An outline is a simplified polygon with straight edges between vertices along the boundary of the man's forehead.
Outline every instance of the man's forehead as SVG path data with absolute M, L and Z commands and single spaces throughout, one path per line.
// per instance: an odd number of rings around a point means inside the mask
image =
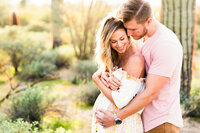
M 135 19 L 131 19 L 130 21 L 124 23 L 125 28 L 129 29 L 136 28 L 140 25 L 136 22 L 136 20 Z
M 137 24 L 127 23 L 129 24 L 125 23 L 127 24 L 124 23 L 124 27 L 127 29 L 134 29 L 138 28 L 138 25 Z

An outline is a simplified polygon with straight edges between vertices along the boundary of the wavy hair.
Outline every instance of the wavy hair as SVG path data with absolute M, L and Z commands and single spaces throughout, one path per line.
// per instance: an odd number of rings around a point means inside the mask
M 96 39 L 96 58 L 97 62 L 99 65 L 100 69 L 104 69 L 102 70 L 105 71 L 111 72 L 116 65 L 118 65 L 119 61 L 119 56 L 118 52 L 111 47 L 110 43 L 110 39 L 112 35 L 116 30 L 120 29 L 124 29 L 126 30 L 123 24 L 123 22 L 115 17 L 111 16 L 109 16 L 105 18 L 101 24 L 101 25 L 98 31 Z

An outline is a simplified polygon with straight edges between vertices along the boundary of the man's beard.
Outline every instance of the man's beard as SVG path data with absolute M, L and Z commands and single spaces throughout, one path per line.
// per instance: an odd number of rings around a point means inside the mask
M 138 40 L 142 38 L 146 35 L 148 31 L 146 27 L 144 27 L 142 34 L 142 35 L 135 37 L 131 36 L 134 38 L 132 39 Z

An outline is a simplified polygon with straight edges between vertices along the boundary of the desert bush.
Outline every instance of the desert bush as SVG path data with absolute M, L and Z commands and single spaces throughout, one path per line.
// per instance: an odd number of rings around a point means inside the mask
M 0 123 L 0 132 L 3 133 L 36 133 L 38 132 L 37 128 L 34 128 L 34 127 L 37 123 L 35 122 L 31 124 L 22 120 L 23 119 L 18 119 L 14 121 L 10 120 L 1 120 Z
M 197 79 L 193 79 L 192 88 L 190 93 L 190 97 L 188 98 L 186 98 L 183 94 L 182 92 L 181 98 L 181 102 L 183 106 L 186 111 L 186 116 L 194 117 L 197 116 L 199 117 L 200 115 L 200 85 Z
M 28 64 L 22 67 L 23 71 L 20 72 L 19 77 L 24 80 L 33 80 L 38 79 L 49 76 L 55 75 L 54 72 L 56 68 L 56 67 L 53 63 L 49 62 L 41 61 L 33 61 L 31 62 L 29 63 L 31 64 Z
M 73 82 L 76 83 L 83 82 L 87 82 L 91 80 L 93 73 L 97 70 L 97 66 L 93 61 L 89 60 L 81 60 L 74 62 L 74 64 L 72 65 L 72 69 L 75 73 L 75 74 L 72 79 Z
M 52 62 L 58 69 L 64 67 L 69 67 L 69 66 L 71 62 L 71 58 L 73 57 L 73 53 L 71 51 L 71 53 L 64 47 L 66 46 L 61 46 L 59 47 L 58 47 L 54 49 L 52 49 L 45 53 L 43 57 L 42 56 L 42 60 L 44 60 L 48 62 Z
M 86 84 L 81 86 L 81 90 L 79 96 L 80 103 L 81 102 L 85 103 L 85 104 L 90 106 L 94 105 L 94 104 L 96 100 L 96 99 L 100 93 L 100 92 L 97 86 L 91 81 L 92 82 L 90 82 Z
M 45 88 L 39 87 L 39 86 L 37 87 L 27 87 L 25 91 L 20 93 L 20 94 L 13 97 L 11 104 L 11 108 L 9 112 L 9 117 L 13 120 L 17 120 L 15 119 L 21 118 L 25 121 L 32 123 L 32 122 L 37 121 L 38 123 L 39 124 L 41 120 L 41 116 L 45 113 L 45 109 L 47 109 L 50 105 L 51 104 L 50 100 L 46 99 L 44 99 L 45 95 L 44 96 Z
M 25 31 L 25 29 L 12 26 L 14 27 L 7 27 L 5 28 L 4 35 L 1 35 L 2 38 L 0 40 L 0 48 L 7 53 L 7 54 L 10 58 L 10 61 L 15 69 L 16 73 L 19 71 L 19 69 L 18 71 L 19 66 L 23 66 L 30 63 L 30 62 L 38 59 L 43 53 L 45 48 L 38 39 L 37 41 L 31 39 L 27 37 L 28 32 Z
M 58 127 L 55 131 L 51 129 L 45 129 L 39 133 L 72 133 L 72 131 L 71 130 L 67 130 L 61 127 L 59 129 Z
M 24 119 L 19 118 L 19 119 L 12 121 L 14 120 L 7 119 L 9 120 L 1 119 L 0 122 L 0 132 L 3 133 L 72 133 L 72 131 L 70 130 L 66 130 L 65 128 L 61 127 L 59 127 L 54 130 L 49 128 L 47 129 L 39 129 L 37 126 L 37 122 L 30 123 L 23 120 Z
M 41 129 L 53 129 L 51 130 L 55 131 L 59 128 L 64 128 L 62 129 L 68 130 L 73 128 L 73 122 L 69 120 L 61 118 L 48 118 L 48 120 L 46 119 L 45 118 L 40 126 L 43 128 Z
M 181 103 L 183 106 L 185 110 L 190 110 L 190 105 L 191 103 L 190 98 L 187 98 L 182 90 L 180 92 L 180 99 Z
M 41 21 L 35 21 L 31 22 L 28 26 L 28 30 L 30 31 L 37 32 L 43 32 L 44 31 L 49 32 L 50 28 L 49 30 L 50 25 Z
M 1 50 L 2 50 L 7 54 L 10 59 L 10 61 L 15 70 L 15 73 L 20 75 L 18 76 L 24 80 L 26 80 L 40 78 L 42 78 L 49 75 L 52 75 L 56 67 L 55 66 L 53 60 L 52 62 L 48 60 L 43 60 L 43 58 L 44 54 L 48 52 L 48 48 L 46 45 L 46 40 L 48 40 L 45 32 L 39 32 L 35 33 L 33 32 L 29 32 L 24 28 L 16 27 L 12 26 L 14 27 L 6 27 L 4 30 L 4 35 L 1 34 L 0 45 Z M 55 56 L 59 62 L 56 65 L 60 63 L 67 61 L 63 59 L 62 56 Z
M 191 103 L 190 108 L 191 111 L 190 116 L 200 116 L 200 85 L 198 80 L 196 79 L 195 78 L 193 82 L 194 82 L 192 86 L 190 98 Z

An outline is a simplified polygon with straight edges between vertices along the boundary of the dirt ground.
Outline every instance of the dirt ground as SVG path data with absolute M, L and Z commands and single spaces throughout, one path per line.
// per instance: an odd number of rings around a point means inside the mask
M 195 121 L 190 118 L 183 118 L 184 122 L 184 127 L 182 129 L 180 133 L 200 133 L 200 123 L 199 123 Z

